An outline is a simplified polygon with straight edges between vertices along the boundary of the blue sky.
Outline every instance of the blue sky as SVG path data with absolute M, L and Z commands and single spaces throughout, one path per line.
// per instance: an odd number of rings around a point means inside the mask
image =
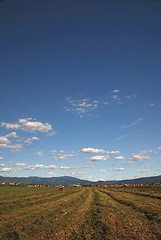
M 124 0 L 103 0 L 99 1 L 93 0 L 70 1 L 40 0 L 2 0 L 0 4 L 0 105 L 1 112 L 0 117 L 0 175 L 7 176 L 34 176 L 49 177 L 66 175 L 90 180 L 127 179 L 148 176 L 161 175 L 161 57 L 161 0 L 136 0 L 132 1 Z

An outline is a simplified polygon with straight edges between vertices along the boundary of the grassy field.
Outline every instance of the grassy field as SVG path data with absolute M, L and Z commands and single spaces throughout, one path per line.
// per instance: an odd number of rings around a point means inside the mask
M 145 187 L 126 187 L 122 188 L 84 187 L 79 188 L 73 187 L 65 187 L 64 191 L 59 191 L 59 188 L 53 187 L 38 188 L 18 187 L 0 187 L 0 239 L 3 240 L 26 240 L 55 239 L 59 240 L 64 239 L 77 240 L 90 239 L 99 240 L 127 239 L 125 240 L 135 239 L 140 240 L 161 239 L 161 186 L 147 186 Z

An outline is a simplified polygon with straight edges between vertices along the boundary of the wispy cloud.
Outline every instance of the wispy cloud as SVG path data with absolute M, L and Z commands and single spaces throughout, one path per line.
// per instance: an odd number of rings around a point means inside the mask
M 64 108 L 64 110 L 68 112 L 72 112 L 78 114 L 80 118 L 86 117 L 95 116 L 95 112 L 100 108 L 106 105 L 117 104 L 122 104 L 126 101 L 135 97 L 137 96 L 135 95 L 129 94 L 123 95 L 119 89 L 114 89 L 113 91 L 109 93 L 109 96 L 105 99 L 99 99 L 91 100 L 89 97 L 85 98 L 79 98 L 75 99 L 71 97 L 70 96 L 65 99 L 67 104 L 66 105 Z
M 132 166 L 136 163 L 135 162 L 131 160 L 129 160 L 122 163 L 125 164 Z
M 153 103 L 148 106 L 153 107 L 154 107 L 155 103 L 154 105 Z
M 72 166 L 68 166 L 64 165 L 66 166 L 61 166 L 60 169 L 65 170 L 69 169 L 73 169 L 86 168 L 94 168 L 94 166 L 90 165 L 84 165 Z
M 41 151 L 35 153 L 32 155 L 43 156 L 43 152 Z
M 54 159 L 57 160 L 64 160 L 70 157 L 72 157 L 76 156 L 80 154 L 79 152 L 73 152 L 65 154 L 62 154 L 60 151 L 57 155 L 56 153 L 54 154 L 52 153 Z
M 67 97 L 69 98 L 66 98 L 66 100 L 68 104 L 68 106 L 64 107 L 65 110 L 69 112 L 70 110 L 70 112 L 74 112 L 78 114 L 80 118 L 84 118 L 83 117 L 88 115 L 90 113 L 94 111 L 98 108 L 99 104 L 99 101 L 97 100 L 91 100 L 88 98 L 83 98 L 76 100 L 78 99 L 72 99 L 71 97 Z
M 137 120 L 128 125 L 124 125 L 120 128 L 129 128 L 137 125 L 144 120 L 142 119 L 144 118 L 138 118 Z
M 122 92 L 120 90 L 116 89 L 112 91 L 111 98 L 113 103 L 120 104 L 124 104 L 126 101 L 137 97 L 136 96 L 135 94 L 131 94 L 127 93 L 126 95 L 122 94 Z
M 116 138 L 118 139 L 116 140 L 121 140 L 129 136 L 129 134 L 125 134 Z
M 80 154 L 80 152 L 73 152 L 73 151 L 69 153 L 65 153 L 65 151 L 63 150 L 58 151 L 56 150 L 51 150 L 47 153 L 50 155 L 52 155 L 52 157 L 56 160 L 64 160 L 70 157 L 72 157 L 76 156 Z

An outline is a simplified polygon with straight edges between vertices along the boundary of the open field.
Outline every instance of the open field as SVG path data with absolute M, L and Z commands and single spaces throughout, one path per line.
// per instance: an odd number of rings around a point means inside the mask
M 59 188 L 53 187 L 38 188 L 18 187 L 0 187 L 0 240 L 6 240 L 10 239 L 15 240 L 26 240 L 55 239 L 59 240 L 64 239 L 77 239 L 81 240 L 86 239 L 93 239 L 97 240 L 106 239 L 110 240 L 115 239 L 149 239 L 161 239 L 161 186 L 149 186 L 147 187 L 125 187 L 121 188 L 87 187 L 65 187 L 65 191 L 59 191 Z

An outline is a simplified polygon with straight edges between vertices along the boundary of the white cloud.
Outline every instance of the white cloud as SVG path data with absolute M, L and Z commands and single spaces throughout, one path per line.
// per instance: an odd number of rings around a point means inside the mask
M 0 168 L 0 172 L 11 172 L 17 170 L 14 168 L 2 168 L 1 170 Z
M 124 156 L 118 156 L 114 158 L 116 160 L 120 160 L 124 159 Z
M 23 122 L 22 126 L 22 130 L 32 132 L 38 131 L 41 132 L 45 132 L 43 133 L 47 132 L 48 133 L 51 129 L 52 131 L 52 127 L 49 123 L 33 122 L 26 120 L 27 121 Z M 25 120 L 24 118 L 23 120 Z
M 121 152 L 119 151 L 110 151 L 109 154 L 119 154 Z
M 19 129 L 21 127 L 20 124 L 16 124 L 10 123 L 1 122 L 1 127 L 5 127 L 7 129 Z
M 106 105 L 108 105 L 110 103 L 106 101 L 105 100 L 103 104 Z
M 17 122 L 19 123 L 12 124 L 14 123 L 7 123 L 3 122 L 1 123 L 1 127 L 5 127 L 7 129 L 20 129 L 24 131 L 31 132 L 37 132 L 35 131 L 46 133 L 50 133 L 48 132 L 52 131 L 52 125 L 48 123 L 36 122 L 37 121 L 32 121 L 31 122 L 32 118 L 24 118 L 26 119 L 21 119 Z
M 58 134 L 56 133 L 58 132 L 53 131 L 51 132 L 50 132 L 46 135 L 51 136 Z
M 155 153 L 151 150 L 144 150 L 138 153 L 139 155 L 143 155 L 147 153 Z
M 31 140 L 39 140 L 39 138 L 37 137 L 32 137 Z
M 120 90 L 113 90 L 114 93 L 116 93 L 120 92 Z
M 128 125 L 124 125 L 120 128 L 129 128 L 135 126 L 144 120 L 142 119 L 144 118 L 140 118 L 130 124 Z
M 37 165 L 33 165 L 22 168 L 25 170 L 30 170 L 41 169 L 45 168 L 45 165 L 41 164 L 35 164 Z
M 4 148 L 13 149 L 11 150 L 16 149 L 21 149 L 23 145 L 21 144 L 10 145 L 4 144 L 0 144 L 0 148 Z
M 7 148 L 7 144 L 5 143 L 1 144 L 3 143 L 0 143 L 0 148 Z
M 22 150 L 18 149 L 11 149 L 11 152 L 20 152 Z
M 59 174 L 57 174 L 53 172 L 49 172 L 47 173 L 43 173 L 42 176 L 50 177 L 54 177 L 58 175 Z
M 110 153 L 107 151 L 102 149 L 88 148 L 84 148 L 79 152 L 90 153 L 98 153 L 96 154 L 100 153 L 103 154 Z
M 1 163 L 0 166 L 2 167 L 6 166 L 6 164 Z
M 24 142 L 24 143 L 31 144 L 33 142 L 31 141 L 39 140 L 39 138 L 37 137 L 33 137 L 31 138 L 27 138 Z
M 24 163 L 21 163 L 17 162 L 11 165 L 20 166 L 26 166 L 28 164 Z
M 0 159 L 2 159 L 4 158 L 0 156 Z
M 0 144 L 7 144 L 11 142 L 7 139 L 7 137 L 6 136 L 0 136 Z
M 43 164 L 35 164 L 37 165 L 33 165 L 22 168 L 25 170 L 30 170 L 43 169 L 54 169 L 58 167 L 55 165 L 50 165 L 46 166 Z
M 87 179 L 92 179 L 92 177 L 90 176 L 88 176 Z
M 74 152 L 73 152 L 66 154 L 62 155 L 61 153 L 57 154 L 54 156 L 52 157 L 56 160 L 64 160 L 69 157 L 73 157 L 79 154 L 80 153 Z
M 44 154 L 42 153 L 44 152 L 40 151 L 35 153 L 32 155 L 42 156 Z
M 105 173 L 107 171 L 102 169 L 98 171 L 101 173 Z
M 147 160 L 150 159 L 150 156 L 145 156 L 137 154 L 133 154 L 133 156 L 127 160 L 137 161 L 135 160 L 145 160 L 143 159 Z
M 80 171 L 78 172 L 64 172 L 65 175 L 76 175 L 87 174 L 89 172 L 85 171 Z
M 61 166 L 60 169 L 65 170 L 69 169 L 73 169 L 86 168 L 94 168 L 94 166 L 90 165 L 84 165 L 72 166 L 68 166 L 64 165 L 66 166 Z
M 45 168 L 50 169 L 56 169 L 58 167 L 55 165 L 47 165 L 49 166 L 45 166 Z
M 111 96 L 113 100 L 115 100 L 117 104 L 122 104 L 122 99 L 117 95 L 113 95 Z M 117 93 L 116 91 L 115 93 Z
M 7 148 L 14 149 L 21 149 L 23 145 L 21 144 L 16 144 L 14 145 L 8 145 Z
M 54 150 L 52 150 L 47 153 L 49 154 L 54 154 L 58 151 Z
M 91 162 L 104 161 L 106 160 L 110 157 L 108 156 L 102 156 L 96 155 L 98 156 L 94 156 L 90 158 L 87 159 L 90 160 Z
M 143 169 L 145 170 L 138 169 L 137 172 L 149 172 L 151 170 L 147 169 Z
M 161 147 L 156 148 L 160 151 L 161 149 Z
M 117 99 L 118 101 L 118 96 L 116 95 L 112 95 L 113 100 L 114 99 Z
M 134 161 L 129 160 L 125 162 L 122 163 L 132 166 L 134 165 Z
M 25 163 L 15 162 L 17 163 L 9 162 L 8 163 L 9 165 L 20 166 L 24 166 L 29 165 Z M 20 168 L 19 167 L 19 169 L 20 169 Z
M 11 133 L 6 135 L 7 138 L 13 137 L 16 138 L 18 137 L 16 133 L 17 132 L 11 132 Z
M 0 136 L 0 148 L 12 148 L 10 149 L 22 148 L 22 145 L 18 144 L 14 145 L 9 145 L 11 142 L 8 138 L 14 137 L 15 139 L 17 137 L 16 132 L 13 132 L 4 136 Z
M 126 169 L 124 168 L 116 168 L 115 171 L 124 171 Z

